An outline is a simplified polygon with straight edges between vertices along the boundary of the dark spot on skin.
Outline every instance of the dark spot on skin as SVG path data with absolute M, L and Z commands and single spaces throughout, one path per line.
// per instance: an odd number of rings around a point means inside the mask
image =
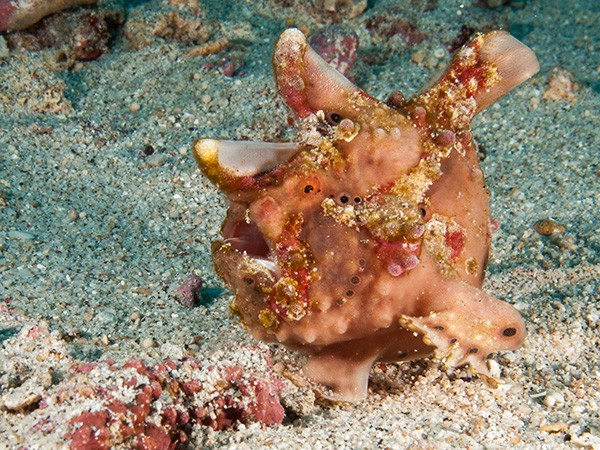
M 448 342 L 452 343 L 452 344 L 457 342 L 457 339 L 455 338 L 453 338 Z
M 443 331 L 444 329 L 444 327 L 442 326 L 435 326 L 433 327 L 436 331 L 437 330 Z
M 332 198 L 338 206 L 344 206 L 351 202 L 351 201 L 355 201 L 355 198 L 354 198 L 349 194 L 345 192 L 340 192 L 336 194 L 338 195 L 331 195 L 330 198 Z M 355 197 L 359 199 L 361 198 L 359 197 Z
M 479 349 L 477 348 L 472 348 L 467 352 L 470 354 L 474 354 L 478 353 Z
M 399 352 L 398 354 L 398 358 L 404 358 L 407 354 L 404 352 Z
M 347 290 L 346 293 L 347 296 L 350 297 L 354 295 L 354 291 L 352 290 Z
M 314 191 L 314 186 L 310 185 L 306 185 L 303 190 L 304 192 L 304 193 L 308 194 Z
M 514 336 L 517 332 L 517 331 L 514 327 L 511 327 L 504 329 L 502 333 L 503 335 L 504 336 L 509 337 Z
M 365 266 L 366 264 L 366 260 L 364 259 L 359 259 L 359 261 L 358 261 L 360 266 Z
M 325 385 L 324 388 L 329 391 L 333 391 L 333 387 L 330 385 Z
M 421 207 L 420 210 L 421 216 L 424 217 L 426 216 L 427 212 L 425 208 Z
M 254 280 L 251 278 L 248 277 L 244 278 L 244 280 L 248 285 L 252 285 L 254 284 Z
M 361 279 L 357 276 L 353 276 L 352 278 L 351 276 L 350 282 L 354 285 L 355 285 L 359 284 L 360 280 Z
M 358 197 L 354 197 L 354 202 L 357 204 L 361 203 L 362 199 L 361 198 L 357 196 Z

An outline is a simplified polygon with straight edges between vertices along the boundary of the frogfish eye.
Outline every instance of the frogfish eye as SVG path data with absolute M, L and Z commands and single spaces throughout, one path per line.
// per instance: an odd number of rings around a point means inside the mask
M 295 184 L 295 188 L 296 192 L 301 192 L 304 196 L 312 198 L 312 197 L 321 192 L 322 187 L 322 183 L 318 176 L 310 176 L 303 179 L 301 179 Z

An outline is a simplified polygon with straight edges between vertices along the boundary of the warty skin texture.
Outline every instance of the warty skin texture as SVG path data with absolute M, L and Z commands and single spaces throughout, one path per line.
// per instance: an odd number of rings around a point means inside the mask
M 202 171 L 232 202 L 220 238 L 212 247 L 215 269 L 236 295 L 233 308 L 254 336 L 268 342 L 279 342 L 311 356 L 301 371 L 308 382 L 326 398 L 353 402 L 366 397 L 369 371 L 373 363 L 416 359 L 434 353 L 448 368 L 468 364 L 473 372 L 483 375 L 492 385 L 498 382 L 490 376 L 484 359 L 492 352 L 519 348 L 526 334 L 523 321 L 515 308 L 481 291 L 488 257 L 490 234 L 488 196 L 470 129 L 471 118 L 538 71 L 537 61 L 532 51 L 504 31 L 479 36 L 458 52 L 446 72 L 419 95 L 407 101 L 397 94 L 386 104 L 369 96 L 328 65 L 307 44 L 302 32 L 289 28 L 278 39 L 272 59 L 279 91 L 299 118 L 299 143 L 252 143 L 201 139 L 194 144 L 194 155 Z

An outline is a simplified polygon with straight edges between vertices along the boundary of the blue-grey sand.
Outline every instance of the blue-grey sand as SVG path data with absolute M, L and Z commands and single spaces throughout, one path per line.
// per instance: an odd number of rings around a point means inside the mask
M 280 396 L 286 414 L 282 424 L 238 423 L 221 432 L 200 423 L 186 429 L 187 439 L 179 448 L 217 449 L 600 449 L 600 288 L 600 26 L 600 4 L 597 0 L 427 1 L 395 0 L 294 2 L 278 0 L 216 2 L 189 0 L 155 0 L 131 2 L 101 1 L 92 8 L 116 10 L 124 22 L 115 28 L 107 51 L 93 61 L 61 61 L 54 47 L 35 51 L 10 48 L 8 32 L 0 36 L 0 305 L 0 449 L 62 449 L 71 447 L 72 420 L 86 411 L 98 411 L 100 400 L 91 394 L 53 402 L 48 400 L 84 381 L 69 368 L 111 359 L 117 368 L 135 358 L 149 365 L 189 357 L 276 377 L 284 386 Z M 371 372 L 368 398 L 356 404 L 326 402 L 293 380 L 305 357 L 281 346 L 256 342 L 230 312 L 232 296 L 215 273 L 210 256 L 211 242 L 218 237 L 227 206 L 225 199 L 197 169 L 191 153 L 192 142 L 199 138 L 276 141 L 294 140 L 296 130 L 287 122 L 292 113 L 277 93 L 270 60 L 276 38 L 289 25 L 310 32 L 330 23 L 333 17 L 358 35 L 360 47 L 349 76 L 360 88 L 383 100 L 395 89 L 410 98 L 450 59 L 449 49 L 461 34 L 505 28 L 532 49 L 540 62 L 540 72 L 476 118 L 472 130 L 482 152 L 493 218 L 497 224 L 484 290 L 516 306 L 526 322 L 528 336 L 520 350 L 492 355 L 489 367 L 505 382 L 494 390 L 462 368 L 447 372 L 433 359 L 375 366 Z M 206 43 L 229 42 L 205 55 L 190 53 L 198 44 L 153 35 L 156 23 L 172 12 L 206 26 Z M 190 310 L 176 301 L 178 287 L 193 273 L 202 278 L 204 289 L 200 304 Z M 372 28 L 378 20 L 410 24 L 426 38 L 412 44 L 400 33 L 384 37 Z M 101 363 L 88 375 L 90 384 L 118 384 L 109 364 Z M 538 224 L 548 218 L 558 232 L 545 233 Z M 355 18 L 341 7 L 367 5 Z M 110 446 L 117 449 L 136 447 L 131 439 Z

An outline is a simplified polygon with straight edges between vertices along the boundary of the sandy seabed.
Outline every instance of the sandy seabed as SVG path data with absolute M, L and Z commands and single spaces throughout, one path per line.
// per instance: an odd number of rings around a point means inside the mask
M 293 140 L 286 107 L 276 93 L 270 61 L 274 40 L 289 22 L 313 31 L 328 22 L 322 8 L 275 0 L 230 2 L 223 7 L 206 2 L 154 0 L 134 3 L 100 2 L 97 7 L 121 11 L 126 24 L 116 28 L 109 50 L 97 60 L 68 64 L 57 60 L 56 49 L 5 52 L 0 62 L 0 335 L 0 449 L 95 448 L 93 435 L 73 443 L 83 413 L 103 411 L 108 399 L 96 387 L 109 387 L 121 404 L 145 403 L 131 380 L 134 375 L 156 389 L 155 379 L 130 361 L 140 359 L 148 368 L 166 360 L 178 362 L 159 383 L 162 389 L 174 379 L 186 389 L 168 401 L 151 390 L 152 410 L 146 421 L 165 428 L 165 415 L 175 398 L 188 405 L 216 402 L 205 390 L 224 392 L 219 380 L 231 378 L 215 367 L 238 367 L 269 382 L 280 394 L 285 413 L 283 424 L 264 426 L 270 416 L 261 413 L 219 432 L 209 425 L 173 423 L 171 429 L 184 432 L 182 448 L 388 449 L 600 449 L 600 336 L 599 332 L 600 228 L 600 126 L 600 4 L 596 1 L 526 0 L 490 9 L 477 1 L 369 1 L 365 12 L 343 22 L 360 36 L 360 50 L 350 75 L 359 87 L 381 99 L 397 88 L 410 97 L 449 59 L 448 47 L 469 30 L 507 29 L 536 52 L 542 71 L 474 120 L 474 135 L 486 155 L 482 164 L 491 193 L 492 216 L 501 224 L 493 239 L 486 291 L 515 305 L 526 321 L 529 336 L 520 350 L 494 355 L 492 365 L 506 383 L 493 390 L 464 370 L 445 371 L 433 360 L 376 366 L 372 371 L 368 398 L 357 404 L 331 404 L 318 400 L 309 389 L 297 387 L 283 375 L 302 364 L 302 355 L 254 341 L 229 313 L 230 296 L 213 270 L 209 251 L 225 213 L 226 201 L 196 169 L 190 150 L 194 138 Z M 194 17 L 207 28 L 209 43 L 226 36 L 230 45 L 215 54 L 190 56 L 190 42 L 153 36 L 153 24 L 175 9 L 184 18 Z M 193 273 L 201 277 L 208 291 L 201 304 L 190 311 L 176 301 L 177 288 Z M 400 33 L 385 39 L 372 26 L 381 16 L 391 23 L 407 21 L 426 36 L 422 42 L 409 45 Z M 551 219 L 565 227 L 561 236 L 541 236 L 532 225 L 540 219 Z M 144 445 L 138 431 L 137 437 L 114 442 L 111 448 L 162 448 L 149 437 Z M 201 376 L 204 392 L 194 392 L 193 379 Z M 247 395 L 239 386 L 233 397 Z

